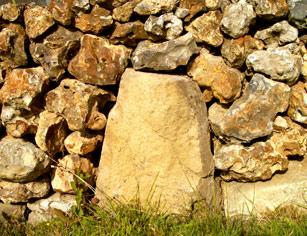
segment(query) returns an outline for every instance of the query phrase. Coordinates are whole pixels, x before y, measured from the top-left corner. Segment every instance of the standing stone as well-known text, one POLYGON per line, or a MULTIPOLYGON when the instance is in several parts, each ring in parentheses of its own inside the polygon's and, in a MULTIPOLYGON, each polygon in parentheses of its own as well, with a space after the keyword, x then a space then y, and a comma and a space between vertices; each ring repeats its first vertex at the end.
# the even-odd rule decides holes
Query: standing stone
POLYGON ((204 11, 206 7, 206 1, 204 0, 180 0, 179 8, 187 9, 189 13, 187 17, 185 17, 185 21, 189 21, 196 15, 200 12, 204 11))
POLYGON ((153 15, 162 12, 168 12, 172 11, 175 7, 177 3, 177 0, 158 0, 160 1, 152 0, 143 0, 139 3, 138 3, 134 9, 134 11, 140 15, 153 15))
POLYGON ((279 18, 286 16, 288 13, 289 8, 288 7, 287 0, 249 0, 250 3, 254 6, 257 16, 259 16, 261 18, 268 20, 279 18))
POLYGON ((186 77, 137 72, 128 68, 122 76, 117 103, 109 115, 96 186, 96 196, 104 205, 105 195, 127 203, 138 198, 142 206, 155 203, 159 201, 164 212, 180 212, 191 207, 191 203, 198 198, 204 198, 209 202, 213 196, 213 172, 214 166, 211 154, 206 107, 199 89, 196 83, 186 77))
POLYGON ((288 0, 289 4, 290 9, 289 16, 289 21, 297 27, 302 30, 307 29, 307 0, 288 0))
POLYGON ((51 11, 52 16, 54 19, 55 20, 63 25, 70 25, 72 20, 73 16, 72 8, 73 0, 50 0, 49 2, 48 9, 50 13, 51 11))
POLYGON ((288 111, 288 116, 295 121, 296 121, 303 124, 307 124, 307 83, 299 82, 297 84, 291 87, 291 92, 290 103, 288 111))
POLYGON ((130 19, 133 13, 133 11, 137 4, 141 2, 143 0, 131 0, 133 1, 129 1, 121 6, 118 7, 113 10, 113 12, 112 16, 114 20, 121 22, 128 22, 130 19))

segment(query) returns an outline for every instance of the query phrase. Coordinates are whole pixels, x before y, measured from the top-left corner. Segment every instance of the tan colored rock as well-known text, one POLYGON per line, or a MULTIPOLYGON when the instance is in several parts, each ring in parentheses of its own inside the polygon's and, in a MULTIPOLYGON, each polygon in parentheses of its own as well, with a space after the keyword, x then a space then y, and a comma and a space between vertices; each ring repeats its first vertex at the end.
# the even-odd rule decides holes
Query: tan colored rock
POLYGON ((95 130, 100 130, 104 128, 106 121, 106 117, 101 113, 99 111, 106 103, 115 98, 110 93, 106 91, 90 85, 87 85, 74 79, 64 79, 57 88, 47 93, 46 100, 46 110, 55 113, 60 114, 66 119, 69 129, 74 131, 79 130, 83 130, 87 128, 95 130))
POLYGON ((130 19, 133 13, 133 11, 137 4, 141 2, 143 0, 131 0, 124 4, 114 9, 113 8, 113 12, 112 16, 114 20, 121 22, 128 22, 130 19))
POLYGON ((90 0, 73 0, 72 5, 72 10, 77 13, 81 11, 84 12, 89 11, 91 8, 90 0))
POLYGON ((24 205, 20 205, 4 203, 0 203, 0 222, 6 221, 8 220, 23 221, 25 220, 26 206, 24 205))
POLYGON ((0 180, 0 200, 4 202, 5 203, 20 203, 27 202, 32 199, 36 198, 40 198, 44 197, 49 193, 50 189, 50 180, 47 178, 42 178, 32 182, 22 183, 16 183, 0 180))
POLYGON ((68 68, 69 72, 82 82, 97 85, 107 85, 116 84, 126 67, 127 66, 131 51, 122 45, 117 46, 110 44, 108 40, 104 38, 99 37, 92 35, 84 35, 81 39, 81 48, 77 55, 70 61, 68 68))
POLYGON ((21 8, 15 4, 9 3, 8 3, 0 6, 0 18, 3 18, 1 19, 6 20, 12 22, 16 21, 19 17, 21 13, 21 8))
POLYGON ((209 87, 212 90, 214 97, 218 98, 221 103, 227 103, 231 102, 240 96, 241 92, 244 75, 238 70, 230 67, 226 65, 222 57, 218 56, 211 55, 206 49, 202 49, 199 56, 195 60, 192 64, 188 72, 188 76, 189 75, 201 86, 209 87))
POLYGON ((203 92, 203 96, 206 103, 211 102, 214 98, 214 96, 212 90, 208 89, 205 89, 203 92))
POLYGON ((219 9, 220 8, 222 4, 222 0, 205 0, 205 2, 206 8, 210 10, 210 11, 219 9))
POLYGON ((47 111, 43 111, 45 112, 40 113, 40 117, 37 131, 35 136, 35 140, 38 147, 42 150, 50 154, 54 154, 65 151, 64 141, 68 134, 68 129, 67 124, 64 118, 58 114, 47 111))
POLYGON ((204 42, 212 46, 216 47, 220 46, 223 42, 223 36, 220 30, 220 24, 223 16, 221 12, 218 10, 214 11, 210 11, 197 18, 188 26, 186 28, 187 31, 193 33, 194 36, 198 42, 204 42))
POLYGON ((48 9, 54 19, 55 20, 64 25, 70 25, 73 17, 72 7, 73 5, 73 0, 50 0, 49 2, 48 9))
POLYGON ((189 21, 196 15, 200 12, 204 11, 206 6, 206 4, 205 0, 180 0, 179 6, 180 8, 184 8, 189 10, 189 14, 185 19, 185 21, 189 21))
POLYGON ((51 182, 52 187, 54 191, 64 193, 75 193, 71 183, 80 181, 75 175, 79 176, 79 178, 82 173, 82 176, 86 176, 87 178, 83 180, 89 184, 93 184, 94 176, 94 169, 92 164, 89 159, 80 157, 77 155, 67 155, 58 161, 58 164, 53 174, 51 182))
POLYGON ((291 92, 290 103, 288 111, 288 116, 295 121, 299 122, 303 124, 307 124, 307 82, 304 83, 299 81, 298 83, 291 87, 291 92))
POLYGON ((159 202, 165 212, 180 212, 191 207, 191 203, 198 198, 205 198, 209 203, 213 195, 213 172, 214 166, 211 154, 206 111, 202 95, 196 83, 186 77, 137 72, 128 68, 122 76, 117 103, 109 115, 96 186, 96 197, 100 200, 100 204, 104 205, 105 196, 128 203, 138 198, 142 206, 159 202))
POLYGON ((261 18, 268 20, 279 18, 280 18, 287 15, 288 13, 289 8, 288 7, 287 0, 273 0, 275 1, 269 0, 249 0, 249 2, 253 5, 257 15, 258 16, 261 18))
POLYGON ((46 32, 50 27, 54 25, 54 21, 51 14, 46 8, 36 5, 32 6, 28 6, 25 10, 24 13, 24 19, 26 28, 26 32, 29 37, 32 38, 36 38, 46 32))
POLYGON ((101 147, 103 136, 101 135, 94 134, 83 132, 76 131, 72 133, 65 139, 65 146, 67 150, 70 154, 74 154, 85 155, 90 153, 96 150, 100 147, 101 147))
POLYGON ((134 11, 140 15, 153 15, 162 12, 170 12, 176 7, 177 1, 178 0, 158 0, 160 1, 152 0, 143 0, 139 3, 138 3, 134 9, 134 11))

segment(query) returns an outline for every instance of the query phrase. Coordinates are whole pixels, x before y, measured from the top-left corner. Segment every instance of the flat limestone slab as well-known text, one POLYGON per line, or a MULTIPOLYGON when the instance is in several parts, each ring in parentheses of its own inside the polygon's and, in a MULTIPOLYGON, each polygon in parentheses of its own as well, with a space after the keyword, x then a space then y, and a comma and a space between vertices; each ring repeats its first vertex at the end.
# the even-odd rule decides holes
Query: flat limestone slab
POLYGON ((138 198, 142 206, 159 203, 160 209, 166 212, 179 212, 190 207, 191 202, 201 197, 210 201, 213 196, 213 176, 214 165, 210 148, 207 114, 205 103, 202 99, 202 95, 196 83, 187 77, 138 72, 128 68, 122 76, 117 102, 109 115, 98 174, 96 195, 102 206, 108 197, 127 203, 138 198))

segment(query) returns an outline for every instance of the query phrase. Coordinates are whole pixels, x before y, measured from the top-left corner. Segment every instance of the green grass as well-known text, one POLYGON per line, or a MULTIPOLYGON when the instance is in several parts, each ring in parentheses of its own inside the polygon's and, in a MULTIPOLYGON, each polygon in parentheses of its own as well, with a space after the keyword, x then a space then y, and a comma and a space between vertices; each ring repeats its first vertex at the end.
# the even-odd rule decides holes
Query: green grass
POLYGON ((33 227, 24 223, 18 223, 14 222, 3 224, 0 223, 0 236, 13 235, 42 236, 78 235, 82 236, 91 235, 170 235, 217 235, 221 236, 225 235, 249 235, 253 236, 266 235, 275 235, 280 236, 284 235, 303 236, 307 236, 307 215, 300 215, 293 211, 281 211, 275 212, 263 219, 249 218, 251 219, 227 219, 222 214, 214 212, 198 211, 185 216, 171 215, 159 215, 148 212, 142 212, 136 207, 119 206, 114 211, 109 212, 93 207, 89 208, 88 212, 83 216, 75 216, 67 218, 56 219, 33 227))

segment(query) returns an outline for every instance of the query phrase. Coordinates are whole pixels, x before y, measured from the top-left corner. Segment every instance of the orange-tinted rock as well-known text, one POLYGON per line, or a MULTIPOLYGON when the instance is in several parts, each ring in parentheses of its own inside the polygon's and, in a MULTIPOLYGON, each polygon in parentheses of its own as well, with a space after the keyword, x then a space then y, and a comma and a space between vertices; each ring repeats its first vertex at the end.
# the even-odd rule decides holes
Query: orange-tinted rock
POLYGON ((179 7, 181 8, 185 8, 189 10, 189 14, 185 19, 185 21, 190 21, 194 16, 200 12, 204 11, 206 6, 205 1, 206 0, 180 0, 179 7))
POLYGON ((304 82, 298 82, 298 83, 291 87, 291 92, 290 103, 288 111, 288 116, 293 120, 299 122, 303 124, 307 124, 307 82, 303 83, 304 82))
POLYGON ((64 25, 70 25, 73 17, 73 13, 71 9, 72 9, 73 0, 50 0, 48 7, 48 8, 51 13, 53 18, 58 22, 64 25))

